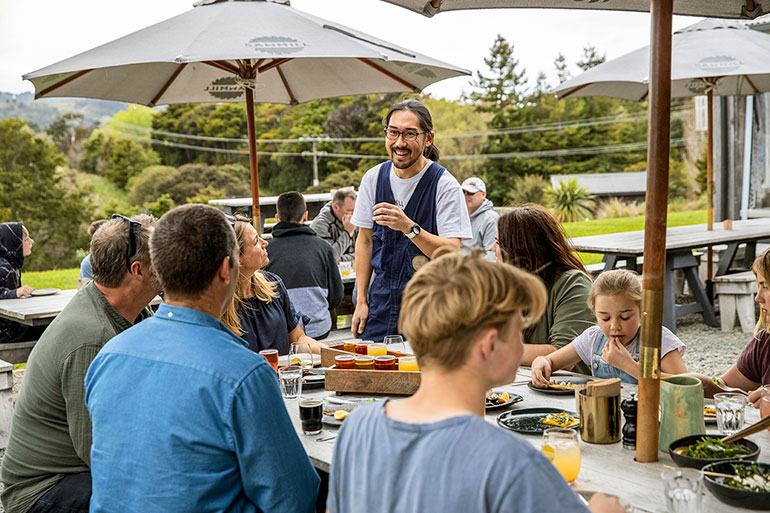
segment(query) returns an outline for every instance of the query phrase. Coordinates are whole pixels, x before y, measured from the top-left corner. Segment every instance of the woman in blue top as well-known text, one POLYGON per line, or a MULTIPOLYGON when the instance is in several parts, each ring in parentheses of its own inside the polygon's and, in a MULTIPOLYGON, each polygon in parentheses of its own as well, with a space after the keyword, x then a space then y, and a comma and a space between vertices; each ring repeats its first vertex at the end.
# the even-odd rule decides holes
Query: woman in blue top
MULTIPOLYGON (((532 381, 535 386, 547 389, 552 371, 569 368, 581 360, 590 366, 592 375, 603 378, 620 378, 623 382, 636 384, 639 376, 639 333, 641 314, 642 289, 636 274, 626 270, 614 270, 601 273, 593 284, 589 296, 588 303, 596 318, 599 325, 590 327, 566 346, 545 356, 537 357, 532 364, 532 381)), ((670 331, 663 326, 661 342, 661 375, 665 376, 687 372, 682 358, 686 346, 670 331)))
POLYGON ((301 316, 295 311, 282 280, 276 275, 260 270, 270 262, 266 250, 267 242, 259 236, 254 228, 247 221, 235 220, 234 227, 239 246, 239 279, 233 300, 222 320, 231 330, 246 340, 250 349, 256 352, 266 349, 277 349, 281 355, 288 354, 292 343, 308 344, 314 353, 318 353, 323 345, 305 334, 300 322, 301 316))

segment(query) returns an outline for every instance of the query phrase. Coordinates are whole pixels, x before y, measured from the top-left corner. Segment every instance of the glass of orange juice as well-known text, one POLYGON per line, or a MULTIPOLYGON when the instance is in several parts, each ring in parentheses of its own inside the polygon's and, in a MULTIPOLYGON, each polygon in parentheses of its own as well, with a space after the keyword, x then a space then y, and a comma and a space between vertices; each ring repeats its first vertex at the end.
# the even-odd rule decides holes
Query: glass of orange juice
POLYGON ((419 371, 419 369, 416 358, 415 356, 403 356, 399 358, 398 367, 398 371, 419 371))
POLYGON ((387 346, 383 343, 371 343, 368 347, 368 356, 380 356, 387 355, 387 346))
POLYGON ((580 469, 581 461, 581 454, 578 440, 577 433, 574 429, 562 428, 548 428, 543 434, 543 443, 541 451, 552 463, 562 475, 568 483, 572 483, 577 477, 580 469))

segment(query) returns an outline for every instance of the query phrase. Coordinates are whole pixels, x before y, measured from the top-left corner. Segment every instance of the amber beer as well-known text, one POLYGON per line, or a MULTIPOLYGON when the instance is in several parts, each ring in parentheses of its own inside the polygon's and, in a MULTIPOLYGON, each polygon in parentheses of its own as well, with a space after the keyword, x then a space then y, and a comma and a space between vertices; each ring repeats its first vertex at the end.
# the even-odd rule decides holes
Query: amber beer
POLYGON ((259 354, 263 356, 267 361, 277 372, 278 362, 278 350, 274 349, 267 349, 265 350, 259 351, 259 354))
POLYGON ((375 357, 374 362, 375 370, 397 370, 396 357, 392 355, 383 355, 375 357))
POLYGON ((355 369, 355 356, 351 355, 339 355, 335 357, 335 367, 338 369, 355 369))
POLYGON ((357 340, 347 340, 349 341, 344 341, 343 346, 343 350, 347 352, 354 353, 355 351, 356 343, 360 341, 357 340))
POLYGON ((355 363, 356 369, 361 370, 374 370, 374 357, 361 355, 355 358, 355 363))
POLYGON ((356 354, 363 355, 368 355, 368 348, 372 341, 364 340, 357 340, 354 351, 356 354))

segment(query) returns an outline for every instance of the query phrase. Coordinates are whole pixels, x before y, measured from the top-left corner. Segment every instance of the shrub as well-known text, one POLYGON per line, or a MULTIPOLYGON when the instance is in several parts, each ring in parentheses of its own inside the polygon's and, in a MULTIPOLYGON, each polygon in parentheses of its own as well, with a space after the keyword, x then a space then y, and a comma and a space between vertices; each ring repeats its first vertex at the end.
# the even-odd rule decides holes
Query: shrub
POLYGON ((527 174, 522 177, 515 177, 513 183, 513 187, 508 194, 510 198, 509 205, 513 206, 528 203, 533 203, 542 205, 547 203, 552 193, 552 189, 548 180, 542 176, 537 174, 527 174))
POLYGON ((560 181, 553 191, 552 200, 551 204, 554 210, 554 213, 561 222, 571 222, 580 221, 591 217, 595 202, 591 199, 589 191, 584 187, 578 183, 577 179, 573 177, 566 181, 560 181))
POLYGON ((595 215, 596 220, 597 219, 631 217, 639 216, 644 214, 644 202, 625 201, 614 197, 601 203, 596 210, 595 215))

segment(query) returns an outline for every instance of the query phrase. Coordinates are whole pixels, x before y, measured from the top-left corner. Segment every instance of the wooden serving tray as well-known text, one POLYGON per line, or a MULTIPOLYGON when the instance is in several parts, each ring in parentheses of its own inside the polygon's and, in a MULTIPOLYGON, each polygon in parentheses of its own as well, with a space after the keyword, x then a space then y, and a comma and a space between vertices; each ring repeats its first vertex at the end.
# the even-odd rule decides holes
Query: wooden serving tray
MULTIPOLYGON (((352 354, 341 349, 342 345, 321 348, 321 358, 322 366, 326 367, 325 376, 325 389, 338 392, 349 393, 370 393, 396 395, 411 395, 419 388, 421 377, 421 372, 344 369, 337 369, 334 365, 336 356, 342 354, 352 354)), ((395 351, 388 351, 388 353, 397 357, 407 354, 395 351)))

